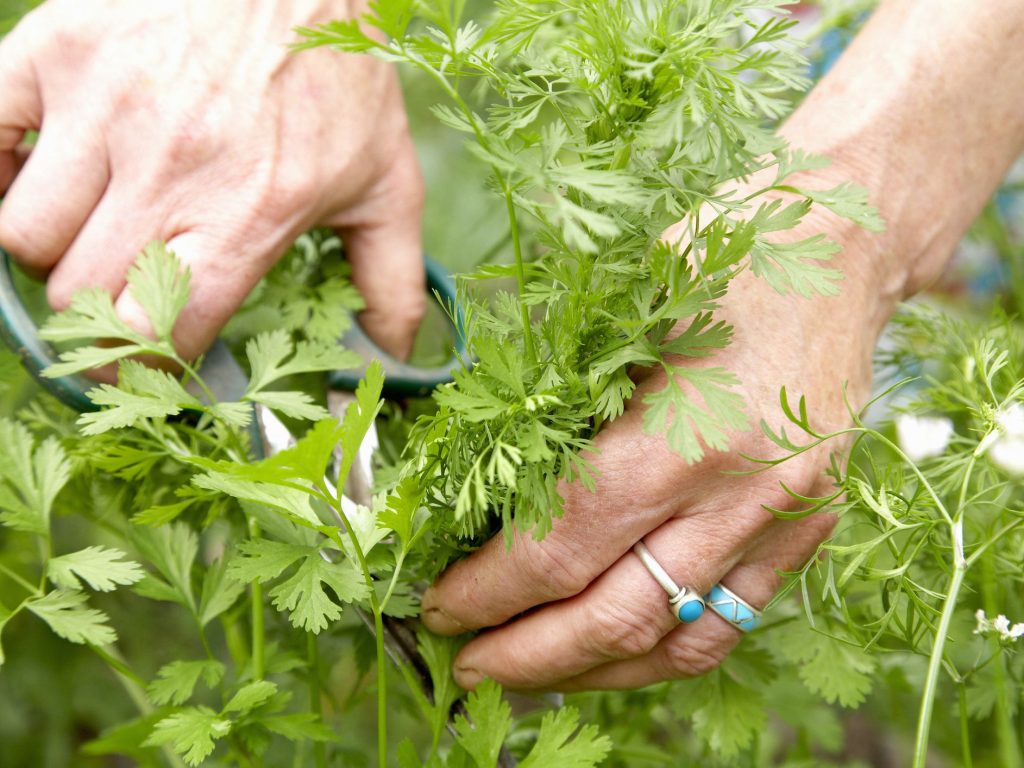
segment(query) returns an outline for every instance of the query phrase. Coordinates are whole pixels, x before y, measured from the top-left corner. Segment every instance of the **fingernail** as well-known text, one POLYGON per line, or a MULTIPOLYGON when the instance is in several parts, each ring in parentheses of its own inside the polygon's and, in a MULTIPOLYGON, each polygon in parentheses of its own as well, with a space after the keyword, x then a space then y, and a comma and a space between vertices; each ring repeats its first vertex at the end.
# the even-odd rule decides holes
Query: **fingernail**
POLYGON ((453 669, 453 675, 457 684, 462 688, 466 690, 473 690, 485 677, 478 670, 471 667, 455 666, 453 669))
POLYGON ((423 596, 421 604, 421 617, 425 626, 434 633, 442 635, 458 635, 469 630, 441 608, 435 604, 433 589, 428 589, 423 596))

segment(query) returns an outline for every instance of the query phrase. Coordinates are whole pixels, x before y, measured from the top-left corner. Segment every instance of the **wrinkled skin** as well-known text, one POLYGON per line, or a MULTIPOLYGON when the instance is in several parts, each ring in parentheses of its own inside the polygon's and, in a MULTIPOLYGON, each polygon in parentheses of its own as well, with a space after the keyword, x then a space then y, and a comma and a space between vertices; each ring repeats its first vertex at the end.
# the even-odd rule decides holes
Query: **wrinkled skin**
POLYGON ((248 293, 297 235, 314 225, 333 226, 343 235, 356 281, 368 304, 363 322, 386 349, 405 356, 426 304, 420 242, 422 186, 394 69, 371 58, 320 50, 293 55, 286 46, 299 40, 291 28, 362 12, 360 4, 322 0, 242 0, 142 3, 123 0, 51 0, 29 15, 0 45, 0 193, 8 192, 0 208, 0 242, 29 270, 47 278, 47 295, 55 310, 67 307, 76 289, 100 285, 115 295, 118 314, 143 330, 147 320, 125 287, 125 274, 142 246, 163 238, 193 272, 193 296, 176 329, 176 344, 186 358, 205 350, 248 293), (25 130, 41 128, 39 141, 30 154, 21 143, 25 130))

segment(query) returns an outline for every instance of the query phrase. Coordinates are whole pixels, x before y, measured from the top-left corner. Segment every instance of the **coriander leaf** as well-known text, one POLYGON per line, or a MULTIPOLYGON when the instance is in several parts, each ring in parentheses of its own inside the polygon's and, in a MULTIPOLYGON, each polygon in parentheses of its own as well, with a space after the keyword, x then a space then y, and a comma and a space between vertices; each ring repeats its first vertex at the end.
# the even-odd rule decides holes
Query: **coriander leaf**
POLYGON ((380 398, 383 389, 384 371, 379 361, 374 360, 367 368, 366 372, 356 389, 354 402, 350 403, 345 413, 340 432, 341 457, 337 481, 338 487, 344 487, 351 467, 366 436, 373 424, 382 405, 380 398))
POLYGON ((520 764, 521 768, 543 768, 556 765, 560 768, 590 768, 601 764, 612 748, 611 739, 600 734, 596 725, 579 726, 579 711, 572 707, 564 707, 556 711, 546 713, 542 719, 536 743, 527 756, 520 764))
POLYGON ((240 716, 244 716, 267 701, 277 692, 278 688, 275 683, 264 680, 259 680, 250 683, 241 688, 229 701, 223 709, 223 713, 235 713, 240 716))
POLYGON ((194 476, 192 481, 195 486, 203 489, 220 492, 240 500, 256 503, 280 511, 293 520, 310 527, 317 527, 321 525, 321 521, 312 507, 310 494, 297 488, 287 487, 270 482, 260 482, 242 479, 226 472, 210 471, 204 474, 194 476))
POLYGON ((47 565, 47 575, 56 586, 76 590, 81 587, 80 580, 96 590, 105 592, 114 590, 119 585, 131 585, 142 579, 145 573, 139 564, 127 559, 125 553, 119 549, 91 546, 77 552, 52 558, 47 565))
POLYGON ((282 611, 289 611, 293 626, 317 634, 341 616, 341 607, 324 591, 324 585, 330 587, 339 601, 346 603, 364 600, 369 597, 369 590, 361 574, 349 559, 337 564, 327 562, 318 554, 307 555, 295 573, 268 592, 275 606, 282 611))
POLYGON ((190 273, 188 268, 183 266, 175 254, 168 250, 166 244, 161 242, 151 242, 143 251, 127 274, 127 283, 132 295, 144 309, 157 337, 169 343, 176 319, 188 301, 190 290, 190 273))
POLYGON ((40 598, 33 599, 26 603, 26 608, 45 621, 56 634, 73 643, 103 646, 116 641, 116 632, 107 624, 108 616, 101 611, 85 607, 88 597, 84 592, 59 589, 51 592, 40 598))
POLYGON ((25 426, 12 420, 0 418, 0 523, 14 529, 48 537, 53 504, 58 494, 70 478, 71 466, 63 449, 55 437, 48 438, 36 448, 33 438, 25 426))
POLYGON ((186 524, 175 522, 158 528, 136 527, 132 529, 132 539, 139 551, 157 570, 166 580, 166 584, 149 575, 135 586, 135 591, 141 594, 150 594, 157 599, 171 600, 180 603, 195 614, 196 610, 191 574, 193 565, 198 552, 199 545, 197 536, 186 524))
POLYGON ((111 347, 94 347, 90 346, 80 347, 61 353, 59 357, 60 362, 51 365, 42 371, 42 375, 47 378, 59 378, 89 370, 100 368, 127 357, 141 354, 146 350, 143 346, 136 344, 124 344, 111 347))
POLYGON ((800 620, 778 625, 771 634, 776 639, 771 649, 780 656, 798 667, 800 678, 811 691, 819 694, 830 703, 836 702, 845 707, 855 708, 861 704, 874 684, 876 661, 868 652, 841 636, 833 636, 809 626, 800 620))
POLYGON ((139 361, 125 360, 120 364, 118 388, 105 384, 89 391, 87 395, 94 404, 106 408, 96 412, 83 414, 79 420, 84 435, 96 435, 110 430, 134 426, 145 418, 163 418, 179 414, 184 408, 202 408, 200 401, 186 391, 179 380, 170 373, 147 367, 139 361))
POLYGON ((510 705, 502 698, 501 688, 494 680, 486 679, 478 685, 474 691, 469 694, 466 704, 468 718, 460 713, 455 719, 456 738, 459 744, 475 761, 479 768, 489 768, 496 765, 499 753, 512 721, 510 705))
POLYGON ((278 411, 288 417, 300 420, 317 421, 327 418, 329 414, 324 407, 316 403, 308 393, 294 391, 260 391, 247 396, 248 400, 259 403, 278 411))
POLYGON ((260 718, 260 724, 272 732, 292 741, 300 742, 304 740, 320 741, 324 742, 337 740, 338 738, 331 728, 310 711, 260 718))
POLYGON ((222 557, 209 565, 203 580, 198 615, 199 621, 204 626, 233 606, 241 596, 246 586, 226 577, 225 559, 222 557))
POLYGON ((763 698, 759 691, 744 685, 730 675, 726 669, 720 667, 705 675, 687 686, 685 693, 676 700, 679 711, 692 719, 694 732, 706 743, 715 754, 725 758, 734 757, 752 744, 755 736, 763 730, 766 719, 763 698))
POLYGON ((301 558, 306 557, 316 552, 309 547, 280 542, 262 538, 256 538, 242 541, 238 547, 238 554, 230 560, 227 566, 227 576, 241 583, 248 583, 254 581, 265 582, 278 577, 288 567, 301 558))
POLYGON ((188 764, 194 768, 202 763, 214 750, 216 741, 226 736, 231 730, 231 721, 223 718, 217 713, 207 707, 188 707, 168 716, 157 723, 152 733, 144 742, 144 746, 157 746, 170 745, 175 752, 183 757, 188 764))
POLYGON ((251 375, 246 394, 247 399, 264 390, 267 386, 280 379, 292 375, 303 373, 350 369, 359 366, 362 362, 359 356, 334 342, 320 341, 303 341, 293 344, 290 335, 283 329, 260 334, 246 345, 246 352, 250 365, 251 375))
POLYGON ((259 474, 273 470, 279 472, 280 478, 302 478, 314 484, 321 483, 326 475, 335 449, 341 437, 341 424, 332 417, 319 421, 292 447, 274 454, 256 466, 255 472, 259 474))
POLYGON ((813 201, 828 208, 836 214, 853 222, 865 229, 872 232, 882 232, 885 228, 885 223, 876 208, 869 203, 866 190, 849 182, 845 182, 829 190, 809 190, 801 188, 798 192, 813 201))
POLYGON ((53 342, 84 341, 99 339, 124 339, 148 348, 152 343, 123 321, 117 314, 109 291, 99 288, 85 288, 75 293, 68 309, 50 316, 39 332, 40 338, 53 342))
POLYGON ((663 389, 647 394, 642 401, 648 406, 644 416, 644 430, 650 434, 665 431, 670 447, 688 462, 696 462, 705 455, 701 440, 712 450, 726 450, 729 442, 728 429, 743 430, 749 428, 743 409, 743 397, 732 389, 740 383, 733 374, 721 368, 706 368, 666 366, 670 379, 663 389), (689 391, 682 386, 684 382, 693 388, 689 391), (702 408, 694 393, 704 402, 702 408))
POLYGON ((404 551, 408 550, 412 542, 414 521, 421 507, 423 496, 423 491, 416 477, 411 476, 402 480, 392 493, 387 496, 385 508, 377 514, 377 526, 392 531, 399 537, 404 551))
POLYGON ((177 660, 162 667, 157 673, 157 677, 146 689, 147 695, 154 704, 179 706, 184 703, 191 697, 201 677, 208 687, 213 687, 222 679, 225 669, 224 665, 217 660, 207 660, 189 661, 177 660))

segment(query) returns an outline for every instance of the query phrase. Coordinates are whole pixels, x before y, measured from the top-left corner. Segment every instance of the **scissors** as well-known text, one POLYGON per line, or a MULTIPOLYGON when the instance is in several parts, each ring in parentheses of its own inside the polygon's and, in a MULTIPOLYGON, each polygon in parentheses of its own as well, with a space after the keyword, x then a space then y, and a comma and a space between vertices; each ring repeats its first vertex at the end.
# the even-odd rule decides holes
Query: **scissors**
MULTIPOLYGON (((443 366, 419 367, 396 359, 377 346, 353 318, 350 329, 338 340, 341 345, 358 353, 364 362, 360 368, 331 372, 328 377, 327 407, 331 415, 340 421, 354 398, 353 393, 371 360, 379 360, 385 372, 383 396, 393 399, 428 395, 438 386, 451 380, 451 371, 467 358, 462 312, 457 303, 454 282, 443 266, 424 256, 428 291, 441 303, 450 322, 454 345, 452 356, 443 366)), ((24 305, 13 276, 11 256, 0 247, 0 335, 39 384, 64 404, 82 413, 97 409, 86 393, 97 384, 82 375, 46 379, 41 372, 58 361, 56 352, 38 336, 38 327, 24 305)), ((249 379, 223 342, 218 341, 205 355, 198 373, 220 402, 240 401, 249 379)), ((418 650, 415 633, 406 621, 384 617, 385 648, 393 662, 411 669, 428 700, 433 700, 433 685, 427 665, 418 650)), ((361 445, 342 495, 343 512, 354 511, 356 505, 370 506, 374 487, 372 461, 379 442, 375 423, 361 445)), ((260 460, 293 446, 296 440, 284 423, 267 406, 256 403, 250 429, 252 459, 260 460)), ((372 633, 376 632, 372 614, 357 606, 353 608, 372 633)), ((499 766, 516 765, 507 750, 503 750, 499 766)), ((339 514, 337 524, 344 526, 339 514)))

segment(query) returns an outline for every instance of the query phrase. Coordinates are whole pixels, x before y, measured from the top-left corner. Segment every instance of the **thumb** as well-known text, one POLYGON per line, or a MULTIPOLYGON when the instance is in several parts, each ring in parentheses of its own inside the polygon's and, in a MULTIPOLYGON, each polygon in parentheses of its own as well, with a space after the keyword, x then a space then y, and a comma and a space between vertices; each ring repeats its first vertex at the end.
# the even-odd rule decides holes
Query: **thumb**
POLYGON ((345 214, 341 223, 336 224, 345 246, 353 270, 352 279, 364 298, 366 306, 360 317, 360 323, 375 342, 392 355, 405 360, 410 354, 417 330, 426 310, 425 272, 422 255, 421 224, 423 200, 423 184, 410 142, 392 167, 358 208, 345 214))

